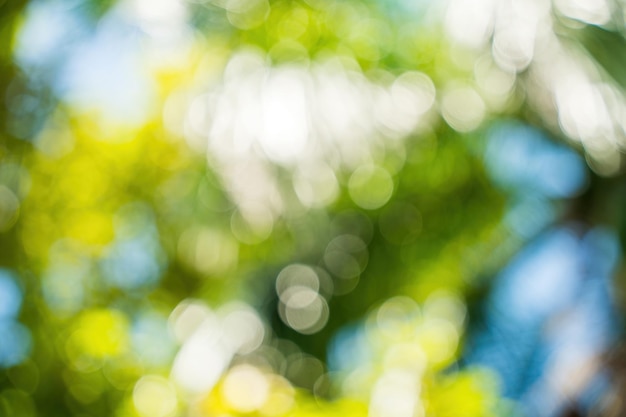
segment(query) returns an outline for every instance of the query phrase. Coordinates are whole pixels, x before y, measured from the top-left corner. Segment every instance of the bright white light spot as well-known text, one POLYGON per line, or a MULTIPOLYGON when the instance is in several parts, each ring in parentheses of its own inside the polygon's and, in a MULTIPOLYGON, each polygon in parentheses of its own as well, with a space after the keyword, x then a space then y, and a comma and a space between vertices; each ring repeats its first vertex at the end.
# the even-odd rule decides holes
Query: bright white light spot
POLYGON ((295 286, 289 288, 284 294, 286 302, 281 301, 279 308, 279 314, 282 320, 293 329, 304 334, 312 334, 322 329, 326 324, 328 320, 329 312, 328 306, 324 298, 320 296, 317 292, 309 288, 300 286, 295 286))
MULTIPOLYGON (((308 65, 270 66, 265 54, 257 49, 235 52, 226 66, 222 83, 208 93, 209 101, 202 99, 190 107, 191 100, 186 97, 173 98, 164 116, 174 129, 180 130, 179 106, 188 107, 186 120, 190 126, 184 131, 190 143, 202 143, 202 131, 206 131, 211 162, 217 165, 230 197, 243 213, 234 216, 232 223, 234 233, 244 243, 258 242, 264 233, 248 233, 255 222, 243 206, 249 204, 263 206, 270 210, 273 219, 283 211, 285 206, 278 184, 265 160, 289 167, 296 167, 293 178, 294 191, 306 207, 323 207, 334 202, 340 192, 334 170, 340 168, 355 169, 371 162, 372 147, 380 148, 381 130, 399 139, 421 125, 434 102, 435 91, 433 83, 426 75, 410 71, 394 80, 391 74, 385 87, 364 77, 356 62, 346 59, 321 59, 308 65), (386 100, 377 100, 379 92, 386 100)), ((372 180, 382 179, 383 186, 374 188, 374 200, 364 197, 366 206, 384 204, 393 188, 387 171, 375 167, 372 180)))
POLYGON ((252 241, 265 238, 265 234, 273 227, 275 213, 279 213, 283 210, 284 204, 278 188, 276 179, 271 172, 271 168, 258 159, 249 157, 229 156, 223 155, 225 159, 219 170, 224 179, 226 188, 233 202, 237 204, 238 209, 233 215, 231 222, 236 237, 245 243, 249 243, 248 238, 252 241))
POLYGON ((308 288, 315 292, 318 292, 320 288, 320 280, 316 272, 309 266, 298 264, 293 264, 284 268, 277 277, 276 282, 276 291, 280 298, 285 302, 287 302, 287 298, 285 292, 291 288, 296 286, 301 287, 308 288))
POLYGON ((494 64, 490 56, 478 60, 474 68, 474 72, 477 83, 485 97, 489 99, 489 103, 493 105, 496 109, 500 108, 504 105, 504 101, 508 96, 512 89, 516 80, 516 74, 504 71, 494 64))
POLYGON ((263 126, 258 139, 269 159, 279 162, 287 162, 292 160, 302 152, 307 144, 309 132, 307 117, 308 113, 306 92, 304 88, 307 82, 303 72, 285 69, 273 73, 267 81, 263 88, 261 107, 263 126))
POLYGON ((536 30, 533 24, 527 24, 516 21, 505 21, 495 32, 493 43, 493 55, 496 62, 504 69, 510 69, 514 71, 520 71, 526 68, 533 59, 536 30))
POLYGON ((208 318, 184 344, 175 359, 172 369, 172 377, 183 388, 194 393, 206 393, 215 385, 233 357, 235 351, 223 340, 221 324, 216 319, 208 318))
POLYGON ((151 375, 142 377, 136 384, 133 391, 133 402, 139 414, 145 417, 167 417, 172 416, 177 412, 178 402, 176 392, 174 386, 165 378, 151 375))
POLYGON ((562 76, 555 86, 555 93, 559 116, 559 121, 565 133, 573 139, 582 140, 586 146, 593 147, 593 143, 597 141, 598 136, 608 135, 612 129, 612 123, 602 96, 596 86, 579 76, 562 76))
POLYGON ((253 74, 255 74, 264 69, 266 63, 263 51, 249 47, 248 48, 237 51, 230 59, 226 67, 224 75, 228 87, 236 88, 235 83, 244 79, 253 74))
POLYGON ((225 377, 221 390, 225 400, 235 410, 242 413, 248 413, 260 409, 268 399, 270 389, 267 377, 259 370, 255 367, 248 365, 240 365, 231 369, 225 377))
POLYGON ((493 28, 494 14, 494 0, 475 0, 471 1, 463 0, 454 0, 449 3, 447 12, 445 18, 445 28, 449 35, 458 43, 474 48, 479 48, 485 45, 488 40, 493 28))
POLYGON ((314 164, 309 164, 299 167, 295 173, 293 179, 294 189, 299 199, 305 206, 312 207, 324 207, 334 202, 339 193, 339 188, 336 177, 333 170, 327 165, 321 162, 314 164))
POLYGON ((129 3, 132 11, 141 24, 144 29, 155 34, 157 28, 173 24, 179 24, 186 19, 186 13, 185 2, 178 0, 130 0, 129 3))
MULTIPOLYGON (((341 66, 332 61, 318 68, 315 74, 316 81, 315 102, 317 115, 319 119, 314 121, 321 123, 321 133, 329 140, 339 145, 353 143, 357 140, 361 141, 363 137, 367 137, 367 132, 373 128, 369 121, 370 112, 367 105, 368 100, 369 85, 365 84, 361 74, 347 74, 341 66)), ((359 149, 351 147, 353 153, 359 149)))
POLYGON ((619 172, 621 165, 622 158, 621 157, 621 152, 611 144, 607 144, 608 146, 604 149, 588 149, 587 161, 590 167, 598 174, 604 176, 611 176, 619 172))
POLYGON ((395 104, 400 111, 412 116, 417 117, 430 109, 434 103, 435 97, 435 86, 428 76, 419 72, 406 72, 398 77, 394 82, 391 88, 391 93, 395 104))
POLYGON ((415 129, 419 123, 423 115, 431 108, 434 103, 435 97, 435 88, 433 82, 425 74, 417 72, 407 72, 398 77, 393 83, 389 90, 389 94, 382 94, 380 98, 376 103, 378 117, 383 125, 392 130, 402 134, 408 133, 415 129))
POLYGON ((457 87, 448 90, 444 93, 441 104, 442 110, 442 115, 448 124, 454 129, 460 132, 468 132, 477 128, 482 122, 485 115, 485 105, 479 94, 472 87, 457 87))
POLYGON ((265 329, 263 323, 258 315, 252 308, 245 304, 241 303, 232 303, 225 306, 220 309, 220 314, 222 317, 222 323, 225 341, 230 344, 235 351, 242 354, 250 353, 260 346, 263 341, 265 333, 265 329))
POLYGON ((416 409, 419 405, 419 396, 420 386, 416 376, 412 373, 405 370, 391 370, 384 373, 375 384, 370 402, 370 417, 415 417, 416 413, 416 409))
POLYGON ((179 303, 177 307, 171 312, 169 319, 169 326, 176 339, 180 343, 185 342, 200 326, 204 321, 214 316, 211 310, 203 303, 201 301, 186 299, 179 303))

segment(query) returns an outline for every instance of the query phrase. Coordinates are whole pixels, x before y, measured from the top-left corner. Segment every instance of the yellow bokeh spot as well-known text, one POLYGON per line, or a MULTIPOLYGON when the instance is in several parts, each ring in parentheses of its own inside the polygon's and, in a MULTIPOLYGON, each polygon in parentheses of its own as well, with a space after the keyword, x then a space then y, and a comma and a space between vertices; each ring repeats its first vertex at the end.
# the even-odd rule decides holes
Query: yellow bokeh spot
POLYGON ((294 406, 295 398, 295 390, 286 379, 278 375, 272 375, 268 376, 271 388, 267 399, 260 410, 261 414, 268 416, 277 416, 286 414, 294 406))
POLYGON ((445 417, 487 417, 495 415, 496 405, 498 400, 494 388, 494 377, 490 374, 481 370, 472 370, 442 379, 438 386, 433 389, 430 398, 429 411, 434 415, 445 417), (454 397, 454 401, 449 400, 454 397))
POLYGON ((111 241, 114 233, 112 219, 110 215, 93 211, 87 211, 76 214, 69 219, 66 228, 66 236, 72 238, 89 245, 103 245, 111 241))
POLYGON ((128 323, 126 318, 121 312, 107 309, 96 309, 84 312, 78 319, 76 325, 76 330, 72 335, 68 343, 71 347, 70 352, 75 353, 82 353, 95 358, 104 358, 118 355, 126 351, 128 344, 128 323))

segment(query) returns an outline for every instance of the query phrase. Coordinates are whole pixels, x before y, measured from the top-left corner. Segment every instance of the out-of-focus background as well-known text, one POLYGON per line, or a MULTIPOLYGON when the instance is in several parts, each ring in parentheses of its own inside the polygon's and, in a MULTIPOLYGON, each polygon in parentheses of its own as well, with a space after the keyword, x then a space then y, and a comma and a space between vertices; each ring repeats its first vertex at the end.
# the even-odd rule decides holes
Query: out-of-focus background
POLYGON ((626 349, 623 344, 624 294, 623 267, 626 201, 623 151, 626 146, 626 3, 613 0, 0 0, 0 416, 15 417, 283 417, 353 417, 626 416, 626 349))

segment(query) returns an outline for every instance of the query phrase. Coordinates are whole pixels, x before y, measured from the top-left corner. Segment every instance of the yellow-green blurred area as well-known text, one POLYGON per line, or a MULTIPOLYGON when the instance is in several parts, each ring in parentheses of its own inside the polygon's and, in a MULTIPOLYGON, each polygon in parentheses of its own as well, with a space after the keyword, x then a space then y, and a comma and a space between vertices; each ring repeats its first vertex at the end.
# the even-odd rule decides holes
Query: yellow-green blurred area
POLYGON ((625 416, 623 243, 626 237, 623 151, 626 147, 626 8, 619 0, 0 0, 0 417, 374 417, 625 416))

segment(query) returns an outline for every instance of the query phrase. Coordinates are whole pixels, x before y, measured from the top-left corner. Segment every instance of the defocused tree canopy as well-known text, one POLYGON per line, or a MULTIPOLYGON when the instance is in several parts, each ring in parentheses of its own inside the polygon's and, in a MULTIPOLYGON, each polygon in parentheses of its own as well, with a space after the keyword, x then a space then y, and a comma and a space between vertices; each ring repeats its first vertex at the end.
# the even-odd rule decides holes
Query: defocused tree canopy
POLYGON ((613 0, 0 0, 0 416, 153 417, 295 416, 444 417, 622 415, 624 391, 622 248, 626 233, 622 151, 626 146, 626 50, 624 3, 613 0))

